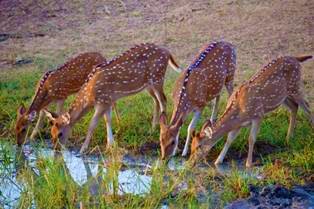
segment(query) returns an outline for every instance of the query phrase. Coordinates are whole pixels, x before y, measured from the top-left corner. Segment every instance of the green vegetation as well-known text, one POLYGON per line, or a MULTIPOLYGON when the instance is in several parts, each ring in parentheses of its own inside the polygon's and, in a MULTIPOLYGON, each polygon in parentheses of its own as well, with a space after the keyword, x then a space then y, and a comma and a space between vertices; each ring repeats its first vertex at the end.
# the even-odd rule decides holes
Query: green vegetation
MULTIPOLYGON (((64 63, 67 59, 82 52, 99 51, 108 59, 119 54, 135 44, 146 42, 152 42, 167 47, 180 65, 185 68, 203 44, 220 39, 232 42, 237 48, 237 63, 236 86, 247 79, 270 60, 280 55, 302 55, 313 54, 312 15, 312 10, 309 2, 289 0, 283 4, 280 0, 251 1, 237 0, 227 1, 147 1, 141 3, 134 1, 92 1, 88 3, 84 0, 70 1, 60 4, 50 0, 36 2, 28 0, 20 1, 12 0, 3 5, 1 28, 2 32, 20 36, 20 38, 10 38, 0 43, 0 188, 18 169, 16 182, 23 185, 18 208, 28 208, 32 205, 43 208, 160 208, 165 203, 171 208, 221 208, 228 202, 238 198, 246 197, 249 193, 249 185, 264 185, 278 183, 289 187, 296 184, 305 184, 313 180, 314 168, 314 132, 303 112, 299 110, 294 137, 286 145, 285 138, 288 126, 288 112, 282 107, 269 114, 264 120, 254 149, 254 159, 259 165, 251 171, 247 171, 239 166, 239 161, 243 166, 247 153, 248 129, 243 129, 226 156, 225 162, 233 164, 227 173, 222 174, 210 166, 171 171, 165 165, 148 170, 148 175, 152 177, 151 187, 147 195, 118 195, 118 170, 128 169, 120 161, 126 152, 136 155, 143 154, 148 157, 158 158, 159 129, 151 130, 153 101, 145 91, 118 101, 117 108, 121 115, 120 124, 113 118, 113 126, 116 148, 111 152, 103 152, 106 142, 103 121, 99 123, 89 148, 91 150, 101 150, 104 160, 111 163, 104 168, 108 171, 90 179, 83 185, 78 185, 72 178, 62 158, 39 156, 36 162, 40 175, 34 171, 16 151, 13 133, 17 107, 22 103, 29 107, 38 80, 44 72, 64 63), (31 64, 18 66, 13 64, 17 60, 27 58, 33 60, 31 64), (98 185, 99 194, 94 194, 90 189, 94 184, 98 185), (44 36, 30 36, 41 32, 44 36)), ((313 110, 314 100, 313 60, 302 64, 304 91, 313 110)), ((89 112, 74 128, 71 141, 74 148, 80 148, 93 112, 89 112)), ((172 109, 172 99, 171 94, 177 74, 169 69, 166 76, 165 91, 168 99, 167 110, 169 119, 172 109)), ((45 139, 49 139, 49 126, 47 123, 37 140, 31 144, 36 151, 47 145, 45 139)), ((208 156, 210 163, 216 158, 223 145, 222 139, 208 156)), ((183 147, 188 121, 181 130, 179 147, 183 147)), ((210 116, 210 109, 206 108, 197 127, 198 131, 206 118, 210 116)), ((224 93, 219 110, 221 115, 226 104, 226 93, 224 93)), ((75 96, 71 96, 66 103, 67 108, 75 96)), ((0 201, 4 197, 0 192, 0 201)), ((103 168, 104 161, 100 161, 103 168)))
MULTIPOLYGON (((220 195, 220 206, 235 199, 246 197, 249 193, 248 184, 263 185, 277 183, 288 186, 305 183, 314 170, 313 132, 307 119, 301 112, 298 116, 298 121, 294 137, 290 139, 289 145, 285 145, 285 137, 288 125, 288 112, 282 108, 268 115, 263 122, 255 149, 255 159, 263 164, 256 172, 262 176, 262 181, 243 170, 239 169, 235 162, 229 174, 219 176, 212 167, 202 170, 185 168, 179 171, 170 171, 164 166, 151 170, 152 182, 149 194, 144 196, 132 195, 117 196, 118 187, 117 178, 118 172, 121 168, 121 158, 125 152, 132 152, 137 154, 141 147, 151 143, 158 143, 159 130, 151 130, 151 123, 153 104, 152 100, 146 92, 122 99, 117 105, 122 117, 119 125, 114 119, 114 129, 117 145, 113 153, 104 153, 104 158, 111 162, 103 179, 98 184, 101 192, 96 196, 91 194, 89 181, 81 187, 72 179, 62 159, 41 157, 37 162, 41 175, 37 176, 34 171, 26 166, 19 171, 19 181, 25 184, 19 203, 19 208, 28 208, 32 203, 32 199, 39 208, 58 208, 64 206, 68 208, 74 208, 81 204, 86 208, 157 208, 166 202, 170 207, 205 208, 211 205, 214 200, 210 192, 205 190, 206 199, 199 203, 198 196, 207 188, 220 195), (177 187, 184 182, 188 184, 187 190, 178 191, 177 187)), ((35 86, 35 81, 40 78, 41 72, 35 67, 31 74, 27 68, 2 73, 1 82, 1 121, 0 125, 2 134, 1 140, 5 151, 1 156, 1 164, 9 164, 15 158, 9 155, 15 152, 11 145, 15 143, 13 132, 16 108, 22 100, 27 106, 31 100, 35 86)), ((227 155, 226 161, 240 153, 241 163, 244 163, 247 151, 247 143, 248 131, 244 129, 227 155)), ((84 135, 93 112, 89 112, 74 128, 72 140, 73 144, 80 146, 84 135)), ((104 125, 100 123, 93 138, 90 150, 97 148, 104 149, 105 145, 105 134, 104 125)), ((171 91, 176 74, 170 71, 167 75, 165 90, 168 97, 168 113, 171 113, 171 91)), ((48 123, 40 138, 44 139, 49 136, 48 123)), ((218 153, 223 144, 223 139, 211 152, 218 153)), ((205 117, 210 115, 210 110, 206 109, 201 123, 197 124, 199 129, 205 117)), ((181 136, 181 146, 183 146, 186 127, 185 123, 181 136)), ((159 149, 147 152, 151 156, 158 156, 159 149)), ((31 142, 39 147, 45 144, 43 139, 42 143, 31 142)), ((73 97, 68 100, 68 106, 73 97)), ((220 114, 225 104, 220 109, 220 114)), ((213 159, 213 153, 209 156, 213 159)))

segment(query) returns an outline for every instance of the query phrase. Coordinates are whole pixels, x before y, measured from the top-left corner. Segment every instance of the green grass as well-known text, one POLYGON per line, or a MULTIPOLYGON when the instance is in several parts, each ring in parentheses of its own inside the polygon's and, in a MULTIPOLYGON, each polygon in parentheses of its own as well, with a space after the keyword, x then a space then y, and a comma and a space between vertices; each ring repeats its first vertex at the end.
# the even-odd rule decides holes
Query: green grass
MULTIPOLYGON (((85 208, 158 208, 166 201, 170 208, 176 207, 185 208, 206 208, 207 202, 200 205, 197 201, 197 193, 195 192, 193 176, 189 174, 188 170, 181 170, 177 172, 169 172, 167 168, 162 164, 158 167, 153 168, 150 173, 152 180, 150 192, 145 195, 135 195, 127 194, 122 196, 118 194, 118 174, 121 167, 121 154, 117 148, 115 148, 103 158, 110 162, 106 167, 106 171, 103 175, 99 170, 97 176, 91 178, 84 184, 80 186, 73 180, 62 156, 58 156, 53 158, 39 155, 36 162, 36 166, 39 172, 34 172, 34 169, 28 166, 26 161, 17 158, 18 154, 14 156, 11 143, 3 143, 5 147, 1 157, 3 159, 10 159, 3 162, 9 165, 11 161, 16 161, 21 162, 17 175, 18 181, 24 185, 18 203, 18 208, 28 208, 33 205, 37 208, 77 208, 80 204, 85 208), (179 186, 181 182, 189 182, 189 189, 181 191, 174 195, 174 191, 179 186), (95 182, 98 182, 98 194, 92 195, 90 191, 95 182)), ((0 173, 3 179, 3 173, 0 173)), ((99 164, 102 165, 102 160, 99 164)))
MULTIPOLYGON (((25 168, 20 171, 19 180, 24 182, 26 186, 22 193, 19 204, 19 208, 27 208, 31 205, 33 199, 38 208, 56 208, 60 207, 75 208, 81 203, 86 208, 159 208, 165 202, 172 208, 209 208, 212 204, 213 198, 207 190, 207 200, 200 203, 197 198, 200 192, 209 187, 220 195, 220 207, 237 198, 243 198, 249 195, 248 184, 261 185, 278 183, 288 186, 306 183, 306 177, 314 173, 314 137, 313 130, 303 112, 299 112, 294 136, 286 146, 285 137, 288 125, 288 113, 285 109, 281 108, 267 115, 262 124, 258 140, 272 146, 275 150, 270 150, 264 154, 256 153, 262 163, 263 180, 258 180, 254 177, 248 176, 234 166, 230 174, 222 177, 217 182, 216 175, 212 168, 204 172, 197 169, 187 169, 177 172, 170 171, 163 167, 153 170, 151 174, 153 178, 151 192, 144 197, 135 195, 128 195, 120 196, 115 194, 107 195, 110 185, 117 190, 117 173, 121 166, 121 153, 115 154, 105 154, 112 162, 100 186, 103 194, 96 196, 91 195, 87 184, 80 187, 72 180, 62 160, 57 160, 46 158, 40 159, 40 167, 42 175, 36 176, 31 169, 25 168), (181 182, 185 182, 189 185, 187 190, 179 191, 175 196, 173 193, 181 182)), ((17 107, 23 102, 27 107, 31 101, 37 81, 41 76, 42 71, 38 69, 53 67, 52 61, 39 59, 31 66, 17 68, 11 71, 1 72, 0 81, 0 135, 1 145, 6 147, 1 156, 1 165, 8 163, 12 160, 9 153, 14 153, 12 146, 15 142, 13 131, 17 107)), ((121 116, 120 124, 113 118, 113 126, 114 134, 118 149, 137 152, 143 144, 154 142, 158 144, 159 129, 151 130, 151 123, 153 108, 153 102, 147 92, 142 93, 122 99, 116 104, 121 116)), ((92 115, 92 110, 74 127, 72 141, 80 146, 92 115)), ((247 148, 248 129, 243 129, 241 133, 231 148, 231 152, 236 153, 241 152, 246 158, 247 148)), ((168 99, 167 110, 169 118, 172 110, 171 93, 177 74, 169 70, 166 77, 165 90, 168 99)), ((99 146, 102 150, 105 146, 106 131, 102 120, 96 130, 90 148, 99 146)), ((201 128, 202 123, 210 114, 210 108, 206 108, 201 121, 196 128, 201 128)), ((223 112, 226 101, 226 93, 224 92, 219 114, 223 112)), ((213 149, 213 153, 219 152, 222 148, 224 139, 213 149)), ((186 122, 181 132, 181 139, 185 138, 188 121, 186 122)), ((49 136, 48 123, 43 131, 43 136, 49 136)), ((75 96, 71 96, 66 104, 67 108, 75 96)), ((152 155, 158 155, 159 150, 152 150, 152 155)), ((61 55, 56 63, 62 63, 61 55)))
MULTIPOLYGON (((0 144, 3 150, 0 154, 0 180, 10 177, 3 171, 11 171, 10 163, 16 163, 20 167, 19 180, 26 184, 19 202, 19 208, 28 208, 34 200, 38 208, 79 207, 80 201, 85 208, 160 208, 164 201, 172 208, 222 208, 225 203, 248 195, 248 184, 259 185, 279 183, 290 187, 295 184, 306 183, 314 172, 314 133, 303 113, 299 112, 294 136, 286 146, 285 137, 288 126, 288 112, 281 108, 267 115, 263 122, 257 141, 255 156, 259 158, 263 179, 257 181, 235 166, 229 175, 220 176, 212 166, 205 169, 187 169, 177 172, 170 171, 164 167, 152 170, 153 181, 151 192, 144 197, 133 195, 104 195, 111 184, 116 185, 117 171, 121 166, 120 162, 121 154, 128 151, 137 153, 142 145, 153 142, 158 144, 159 130, 151 130, 153 102, 146 92, 141 93, 118 101, 117 107, 122 116, 120 125, 113 118, 113 128, 115 139, 121 153, 104 153, 105 157, 111 159, 113 163, 101 184, 102 195, 92 196, 87 185, 79 187, 71 179, 62 161, 43 157, 40 162, 42 175, 38 178, 15 154, 15 141, 13 133, 17 107, 23 102, 28 107, 33 96, 36 84, 43 72, 57 67, 70 57, 85 51, 98 51, 109 59, 135 44, 143 42, 153 42, 168 48, 182 67, 186 66, 203 44, 215 40, 226 40, 234 44, 237 48, 238 69, 235 80, 238 85, 272 59, 279 55, 292 55, 313 54, 312 35, 306 31, 311 31, 311 21, 312 11, 308 4, 301 1, 287 1, 283 6, 282 1, 249 1, 239 0, 226 3, 222 1, 199 2, 187 1, 176 1, 172 2, 156 1, 136 4, 132 1, 110 1, 106 6, 101 2, 69 1, 61 5, 49 0, 36 2, 25 0, 14 9, 10 8, 12 4, 3 5, 4 24, 3 31, 14 34, 37 33, 45 33, 44 37, 12 39, 0 43, 3 50, 0 50, 0 144), (13 66, 1 66, 2 59, 14 63, 17 58, 29 58, 33 60, 32 64, 17 67, 13 66), (173 195, 174 190, 184 180, 188 185, 188 189, 173 195), (197 197, 203 191, 207 199, 200 204, 197 197)), ((248 129, 243 129, 226 156, 228 162, 240 153, 244 164, 247 152, 248 129)), ((313 61, 302 64, 302 70, 305 86, 304 90, 313 108, 313 61)), ((72 141, 80 147, 92 114, 92 110, 74 127, 72 141)), ((100 121, 89 148, 104 148, 106 135, 103 121, 100 121)), ((171 93, 177 74, 169 71, 166 77, 165 90, 168 100, 167 111, 170 118, 172 107, 171 93)), ((223 145, 223 139, 213 149, 209 158, 216 158, 223 145)), ((204 120, 211 115, 207 107, 197 127, 198 131, 204 120)), ((38 140, 32 143, 34 148, 45 146, 45 140, 38 140)), ((41 138, 49 137, 49 129, 47 123, 41 134, 41 138)), ((186 135, 187 121, 181 131, 180 138, 184 139, 186 135)), ((226 104, 225 92, 219 111, 220 115, 226 104)), ((150 150, 149 155, 159 155, 158 150, 150 150)), ((73 99, 73 95, 66 103, 67 108, 73 99)))

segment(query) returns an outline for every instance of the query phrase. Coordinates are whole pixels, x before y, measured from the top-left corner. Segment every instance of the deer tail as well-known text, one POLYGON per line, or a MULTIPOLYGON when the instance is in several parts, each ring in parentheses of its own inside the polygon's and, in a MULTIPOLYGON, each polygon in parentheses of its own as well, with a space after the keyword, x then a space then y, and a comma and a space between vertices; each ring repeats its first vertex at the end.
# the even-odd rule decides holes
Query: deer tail
POLYGON ((182 70, 178 65, 171 54, 170 55, 168 63, 175 71, 180 73, 181 71, 182 73, 182 70))
POLYGON ((313 58, 314 57, 310 55, 308 56, 295 57, 299 62, 303 62, 309 59, 313 58))

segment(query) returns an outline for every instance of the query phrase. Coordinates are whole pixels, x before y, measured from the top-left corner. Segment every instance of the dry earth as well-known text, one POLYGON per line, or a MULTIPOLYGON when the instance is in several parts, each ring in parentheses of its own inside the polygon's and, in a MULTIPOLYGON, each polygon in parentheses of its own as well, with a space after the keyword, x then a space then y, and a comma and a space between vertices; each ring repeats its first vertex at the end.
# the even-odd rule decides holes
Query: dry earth
MULTIPOLYGON (((0 5, 0 36, 0 69, 7 69, 11 70, 16 67, 9 65, 23 58, 28 58, 58 65, 68 58, 83 51, 99 51, 109 58, 118 54, 135 44, 143 42, 153 42, 168 47, 182 66, 187 66, 203 44, 215 40, 223 40, 230 41, 236 45, 238 53, 238 64, 239 68, 237 76, 238 84, 266 64, 272 59, 281 55, 301 55, 314 54, 314 0, 267 0, 263 1, 253 0, 248 1, 242 0, 211 1, 199 0, 194 1, 182 0, 171 1, 167 0, 156 1, 122 0, 117 1, 111 0, 101 1, 91 0, 63 1, 59 0, 55 1, 48 0, 36 1, 1 0, 0 5)), ((309 61, 303 65, 305 89, 311 104, 314 104, 314 76, 313 61, 309 61)), ((40 70, 45 71, 51 66, 41 65, 40 70)))

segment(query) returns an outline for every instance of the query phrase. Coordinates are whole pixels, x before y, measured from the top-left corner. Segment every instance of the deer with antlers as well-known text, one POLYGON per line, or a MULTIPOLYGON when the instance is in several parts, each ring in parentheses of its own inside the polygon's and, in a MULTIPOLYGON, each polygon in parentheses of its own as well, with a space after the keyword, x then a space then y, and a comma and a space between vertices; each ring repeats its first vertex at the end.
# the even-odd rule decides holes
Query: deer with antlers
POLYGON ((52 103, 57 103, 57 112, 61 113, 65 99, 70 95, 78 92, 90 74, 93 74, 93 67, 98 64, 106 62, 105 58, 101 54, 94 52, 89 52, 87 53, 83 53, 70 60, 56 70, 54 71, 47 71, 38 82, 35 95, 29 108, 27 109, 22 105, 18 108, 17 115, 17 121, 15 127, 15 132, 18 145, 22 145, 25 141, 28 126, 36 117, 39 111, 39 118, 35 127, 31 135, 31 139, 35 137, 42 126, 44 114, 42 110, 52 103))
POLYGON ((153 123, 158 122, 160 112, 165 111, 166 105, 166 98, 163 89, 164 78, 168 62, 175 70, 180 71, 180 70, 169 51, 154 44, 147 43, 133 47, 118 57, 105 64, 99 65, 97 71, 83 87, 77 95, 68 112, 63 114, 58 117, 50 112, 46 111, 47 115, 53 123, 51 130, 51 134, 54 141, 58 139, 62 142, 66 141, 71 127, 88 111, 93 107, 95 111, 90 123, 86 137, 80 151, 82 153, 88 148, 93 132, 100 118, 103 116, 105 117, 107 133, 107 149, 114 143, 111 125, 111 104, 121 98, 140 92, 146 88, 153 98, 155 105, 153 123))
POLYGON ((300 63, 308 59, 312 58, 312 56, 295 57, 289 57, 287 56, 278 58, 270 63, 257 73, 247 82, 246 82, 230 97, 225 111, 218 121, 213 124, 208 120, 203 126, 200 133, 194 134, 191 149, 191 160, 195 160, 200 157, 205 157, 205 155, 219 140, 224 134, 228 133, 228 137, 223 149, 215 162, 216 165, 222 163, 226 153, 242 127, 251 126, 249 138, 249 148, 246 164, 247 168, 252 166, 252 161, 253 149, 262 119, 266 113, 273 111, 281 105, 286 106, 290 112, 290 122, 286 138, 288 140, 293 133, 295 127, 297 111, 300 106, 310 119, 313 127, 314 125, 314 116, 311 114, 310 109, 301 92, 301 67, 300 63))
POLYGON ((170 124, 166 125, 166 116, 164 112, 160 118, 160 142, 162 159, 164 159, 175 154, 177 148, 180 128, 189 113, 193 112, 194 114, 193 118, 188 127, 188 131, 185 145, 182 156, 186 156, 188 151, 189 142, 191 137, 191 134, 194 129, 196 124, 200 117, 202 111, 209 102, 215 98, 211 118, 212 122, 216 119, 220 95, 223 87, 225 86, 230 96, 233 91, 233 83, 236 66, 236 55, 235 48, 232 44, 225 42, 214 42, 205 46, 200 53, 188 68, 180 76, 177 80, 173 93, 174 103, 174 107, 170 124))

